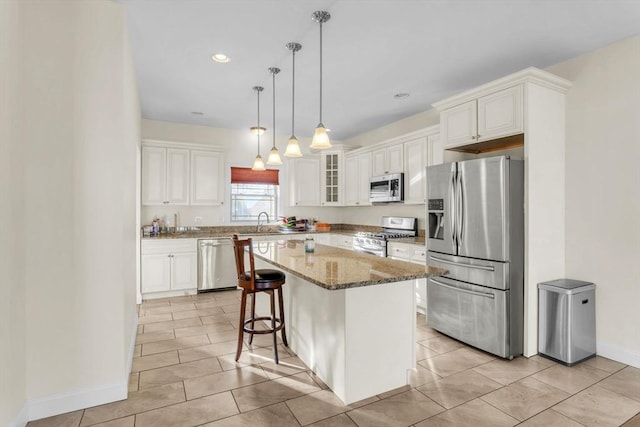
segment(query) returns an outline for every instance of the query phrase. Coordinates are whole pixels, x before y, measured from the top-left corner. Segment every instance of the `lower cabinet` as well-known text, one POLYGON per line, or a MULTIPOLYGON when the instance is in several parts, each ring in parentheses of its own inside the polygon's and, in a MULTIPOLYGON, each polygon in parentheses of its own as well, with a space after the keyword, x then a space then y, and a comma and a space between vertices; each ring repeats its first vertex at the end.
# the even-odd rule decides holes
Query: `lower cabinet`
MULTIPOLYGON (((393 259, 426 265, 426 249, 424 245, 401 242, 397 242, 389 241, 387 249, 387 257, 393 259)), ((426 279, 415 280, 416 304, 416 310, 426 315, 426 279)))
POLYGON ((353 236, 344 234, 336 234, 332 233, 331 238, 332 242, 332 246, 334 246, 345 249, 353 249, 353 236))
POLYGON ((197 239, 173 239, 169 240, 143 240, 141 246, 141 294, 161 293, 172 293, 171 295, 194 292, 197 290, 197 239))

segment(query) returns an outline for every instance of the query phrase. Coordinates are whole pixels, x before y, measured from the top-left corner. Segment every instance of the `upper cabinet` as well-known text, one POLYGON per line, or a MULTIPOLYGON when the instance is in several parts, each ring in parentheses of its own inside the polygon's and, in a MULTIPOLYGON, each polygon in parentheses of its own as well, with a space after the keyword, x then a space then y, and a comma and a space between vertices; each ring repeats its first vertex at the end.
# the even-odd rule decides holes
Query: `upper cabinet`
POLYGON ((430 166, 444 163, 444 150, 442 141, 440 133, 435 133, 427 137, 428 145, 427 165, 430 166))
POLYGON ((366 206, 371 204, 369 196, 370 191, 371 163, 371 151, 359 154, 347 154, 345 157, 345 171, 344 175, 345 179, 345 206, 366 206))
POLYGON ((407 137, 407 140, 403 143, 404 161, 404 204, 424 204, 426 196, 426 167, 431 164, 432 157, 436 157, 436 161, 442 162, 442 150, 436 145, 439 141, 438 131, 440 127, 436 125, 407 137))
POLYGON ((522 133, 524 129, 523 110, 523 93, 522 84, 491 93, 446 109, 442 110, 440 115, 441 121, 442 137, 444 148, 448 149, 491 140, 522 133))
POLYGON ((223 174, 223 157, 222 152, 212 147, 200 146, 159 141, 144 141, 142 149, 141 182, 141 197, 143 205, 188 205, 213 206, 222 204, 224 199, 223 174))
POLYGON ((321 153, 321 206, 340 206, 344 205, 343 183, 344 163, 344 155, 342 151, 326 151, 321 153))
POLYGON ((189 201, 189 150, 183 149, 148 146, 142 146, 142 205, 187 205, 189 201))
POLYGON ((289 202, 290 206, 320 206, 320 159, 312 157, 297 158, 289 159, 289 166, 287 167, 290 199, 289 202))
POLYGON ((206 206, 214 206, 223 204, 224 199, 223 178, 223 158, 222 153, 213 151, 195 150, 191 150, 191 189, 190 193, 191 199, 191 205, 206 206))
POLYGON ((396 144, 377 149, 372 152, 371 175, 374 176, 378 176, 393 173, 402 173, 404 168, 403 165, 403 144, 396 144))

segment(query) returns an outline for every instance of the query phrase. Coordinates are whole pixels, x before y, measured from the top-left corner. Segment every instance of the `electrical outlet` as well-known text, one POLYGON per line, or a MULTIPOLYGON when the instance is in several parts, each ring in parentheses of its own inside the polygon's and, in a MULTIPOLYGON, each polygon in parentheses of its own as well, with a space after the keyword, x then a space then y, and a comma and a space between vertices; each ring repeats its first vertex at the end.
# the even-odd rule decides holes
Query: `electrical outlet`
POLYGON ((202 222, 203 218, 199 216, 196 216, 194 219, 194 223, 196 224, 200 224, 202 222))

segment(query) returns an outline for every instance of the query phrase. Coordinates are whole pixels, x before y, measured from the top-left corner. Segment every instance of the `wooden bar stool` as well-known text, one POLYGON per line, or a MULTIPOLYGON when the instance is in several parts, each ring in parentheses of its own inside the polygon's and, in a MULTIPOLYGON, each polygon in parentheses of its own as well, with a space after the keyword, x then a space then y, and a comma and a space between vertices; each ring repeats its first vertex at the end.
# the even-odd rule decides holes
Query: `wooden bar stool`
POLYGON ((281 330, 283 344, 288 347, 286 336, 282 290, 282 286, 285 282, 285 274, 281 271, 273 269, 255 269, 253 247, 251 238, 240 240, 235 233, 233 239, 238 281, 238 286, 242 288, 241 309, 240 313, 238 345, 235 360, 238 361, 242 350, 244 332, 251 334, 249 344, 252 344, 253 334, 273 334, 273 340, 275 363, 279 363, 277 347, 277 332, 281 330), (257 292, 266 292, 270 298, 270 316, 255 317, 255 298, 257 292), (251 317, 245 320, 246 303, 248 294, 252 294, 251 317), (270 321, 270 329, 255 330, 255 321, 270 321), (246 271, 245 264, 245 250, 248 247, 250 269, 246 271), (280 317, 276 317, 275 303, 276 293, 277 293, 280 317))

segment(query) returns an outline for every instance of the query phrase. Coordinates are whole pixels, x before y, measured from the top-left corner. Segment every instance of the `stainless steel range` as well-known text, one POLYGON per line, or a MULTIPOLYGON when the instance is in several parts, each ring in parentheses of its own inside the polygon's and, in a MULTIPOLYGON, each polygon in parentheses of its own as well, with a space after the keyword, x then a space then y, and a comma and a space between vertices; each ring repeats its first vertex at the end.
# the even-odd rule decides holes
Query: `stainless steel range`
POLYGON ((382 225, 383 229, 379 232, 360 232, 355 235, 353 239, 353 250, 372 254, 378 256, 383 257, 387 257, 387 243, 388 239, 413 237, 417 235, 417 218, 407 217, 394 217, 386 216, 382 218, 382 225))

